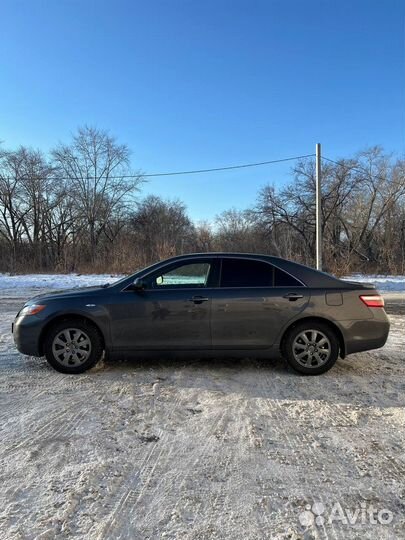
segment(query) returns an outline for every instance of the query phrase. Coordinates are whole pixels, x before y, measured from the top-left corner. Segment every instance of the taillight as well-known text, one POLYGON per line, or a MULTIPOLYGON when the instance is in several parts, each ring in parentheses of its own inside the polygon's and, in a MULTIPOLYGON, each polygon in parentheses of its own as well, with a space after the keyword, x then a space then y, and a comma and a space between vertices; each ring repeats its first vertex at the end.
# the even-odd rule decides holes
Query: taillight
POLYGON ((385 304, 382 296, 377 294, 375 295, 361 295, 360 298, 366 306, 371 307, 381 307, 383 308, 385 304))

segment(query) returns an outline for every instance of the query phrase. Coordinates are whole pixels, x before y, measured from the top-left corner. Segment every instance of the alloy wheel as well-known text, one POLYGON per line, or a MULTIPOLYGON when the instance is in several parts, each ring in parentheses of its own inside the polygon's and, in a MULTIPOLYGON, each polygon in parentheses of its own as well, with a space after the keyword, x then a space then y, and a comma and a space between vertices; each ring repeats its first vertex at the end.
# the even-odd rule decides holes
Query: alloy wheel
POLYGON ((313 329, 308 329, 299 333, 294 340, 292 350, 294 358, 300 365, 309 368, 317 368, 325 364, 329 359, 331 355, 331 344, 329 338, 324 333, 319 330, 313 329))
POLYGON ((89 337, 83 330, 76 328, 66 328, 57 333, 52 342, 52 352, 56 361, 65 366, 73 367, 84 363, 89 357, 91 353, 91 342, 89 337))

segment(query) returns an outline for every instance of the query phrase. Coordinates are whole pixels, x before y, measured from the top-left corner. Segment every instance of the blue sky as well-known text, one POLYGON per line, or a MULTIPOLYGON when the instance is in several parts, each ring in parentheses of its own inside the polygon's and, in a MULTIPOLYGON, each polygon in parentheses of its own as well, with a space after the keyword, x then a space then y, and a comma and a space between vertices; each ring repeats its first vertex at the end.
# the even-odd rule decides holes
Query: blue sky
MULTIPOLYGON (((324 154, 332 158, 350 155, 365 147, 377 144, 401 157, 405 148, 405 3, 398 0, 273 1, 177 0, 165 1, 79 0, 2 0, 0 50, 0 138, 8 148, 22 144, 47 150, 58 141, 66 141, 79 125, 87 124, 108 130, 132 149, 134 167, 147 172, 201 168, 268 160, 314 152, 315 142, 322 142, 324 154)), ((231 207, 243 208, 253 203, 259 188, 267 183, 281 184, 289 178, 291 163, 232 172, 151 179, 142 191, 184 200, 194 220, 211 219, 222 210, 231 207)))

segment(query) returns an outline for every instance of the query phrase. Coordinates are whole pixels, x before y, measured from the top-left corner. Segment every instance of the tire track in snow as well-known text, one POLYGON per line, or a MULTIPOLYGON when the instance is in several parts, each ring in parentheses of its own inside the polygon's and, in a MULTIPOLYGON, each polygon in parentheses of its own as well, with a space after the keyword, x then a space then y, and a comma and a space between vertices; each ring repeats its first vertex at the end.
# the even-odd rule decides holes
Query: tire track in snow
MULTIPOLYGON (((161 458, 167 453, 166 443, 169 435, 163 434, 158 443, 155 444, 144 460, 137 474, 135 482, 131 480, 130 487, 124 486, 124 492, 113 514, 114 516, 109 525, 103 533, 98 539, 105 538, 126 538, 132 535, 130 527, 134 525, 134 519, 139 519, 142 523, 143 528, 147 527, 150 523, 145 521, 148 514, 141 519, 137 518, 134 514, 135 509, 145 495, 154 474, 160 464, 165 470, 167 464, 167 460, 161 458), (118 519, 123 516, 127 516, 127 519, 118 519), (129 507, 131 507, 131 512, 128 511, 129 507)), ((206 443, 201 452, 202 457, 210 443, 209 434, 213 432, 218 421, 218 419, 209 426, 206 432, 206 443)), ((198 457, 190 455, 189 463, 198 461, 198 457)), ((155 490, 155 498, 159 500, 160 491, 158 487, 155 490)), ((181 463, 180 459, 177 460, 177 467, 181 463)), ((181 472, 176 475, 179 476, 181 472)))
MULTIPOLYGON (((128 504, 133 501, 138 499, 139 495, 137 488, 141 480, 143 472, 149 467, 149 470, 153 469, 149 464, 153 455, 156 451, 157 446, 153 442, 153 447, 147 452, 145 457, 140 460, 139 471, 130 478, 129 486, 123 477, 119 482, 115 482, 114 491, 109 497, 113 500, 107 505, 113 509, 109 512, 107 520, 98 525, 95 530, 95 537, 99 540, 106 538, 111 538, 111 530, 114 530, 115 524, 128 504)), ((172 405, 166 418, 169 421, 180 402, 179 392, 172 405)), ((164 443, 168 433, 161 433, 159 442, 162 446, 158 450, 158 455, 155 460, 155 464, 162 452, 164 443)), ((129 472, 130 475, 134 467, 131 466, 129 472)), ((115 533, 114 537, 119 538, 115 533)), ((152 399, 154 405, 154 396, 152 399)))
MULTIPOLYGON (((16 443, 4 448, 2 455, 3 459, 9 457, 22 448, 27 448, 35 445, 41 442, 45 439, 54 439, 60 437, 68 437, 78 426, 85 416, 86 409, 81 409, 75 413, 74 412, 77 408, 77 402, 69 407, 64 409, 63 414, 60 411, 54 412, 50 419, 47 420, 36 429, 34 421, 30 425, 30 430, 34 429, 34 436, 31 432, 16 443)), ((85 406, 83 402, 79 406, 85 406)))
MULTIPOLYGON (((261 394, 263 396, 259 405, 270 413, 269 421, 274 429, 278 441, 284 441, 288 450, 281 453, 282 459, 281 463, 283 476, 288 479, 283 489, 289 492, 288 498, 303 500, 307 502, 321 502, 326 505, 331 502, 328 496, 324 493, 317 473, 313 474, 310 483, 308 476, 300 476, 300 486, 297 490, 297 473, 299 474, 298 466, 293 461, 291 466, 291 459, 298 453, 304 456, 305 466, 309 473, 313 462, 317 461, 317 456, 311 443, 314 437, 308 435, 308 431, 303 431, 302 426, 298 430, 296 422, 291 420, 288 410, 283 404, 293 401, 288 399, 282 399, 279 385, 284 383, 284 378, 269 377, 266 369, 263 377, 259 377, 261 394), (275 394, 277 398, 268 397, 275 394)), ((346 540, 333 526, 329 532, 332 538, 346 540)), ((298 514, 305 508, 295 508, 297 514, 291 516, 291 522, 298 524, 298 514)), ((311 400, 302 392, 299 396, 299 401, 311 400)), ((315 538, 319 538, 319 529, 311 530, 315 538)), ((284 511, 290 512, 289 508, 284 508, 284 511)), ((283 523, 285 518, 282 514, 283 523)))

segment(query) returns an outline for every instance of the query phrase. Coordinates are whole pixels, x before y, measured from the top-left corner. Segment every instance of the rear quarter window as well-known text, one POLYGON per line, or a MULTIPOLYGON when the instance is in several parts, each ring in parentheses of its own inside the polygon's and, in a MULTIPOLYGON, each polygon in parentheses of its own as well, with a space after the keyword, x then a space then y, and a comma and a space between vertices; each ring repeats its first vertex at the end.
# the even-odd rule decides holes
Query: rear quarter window
POLYGON ((292 276, 276 267, 274 267, 274 286, 283 287, 302 287, 303 285, 302 283, 292 276))

